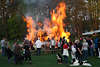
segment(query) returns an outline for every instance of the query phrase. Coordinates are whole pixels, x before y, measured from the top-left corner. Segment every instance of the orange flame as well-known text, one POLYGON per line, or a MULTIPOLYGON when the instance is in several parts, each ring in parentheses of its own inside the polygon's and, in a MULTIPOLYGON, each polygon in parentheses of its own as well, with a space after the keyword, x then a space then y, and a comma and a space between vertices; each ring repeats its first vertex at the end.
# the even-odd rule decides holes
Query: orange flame
POLYGON ((37 37, 41 38, 39 39, 43 41, 48 39, 49 37, 50 39, 54 37, 56 39, 54 40, 59 40, 61 36, 62 37, 65 37, 69 43, 69 40, 70 32, 65 32, 64 28, 64 24, 63 21, 66 17, 66 4, 64 2, 60 2, 56 8, 56 9, 51 12, 51 21, 48 19, 46 17, 44 21, 42 25, 40 22, 39 21, 37 25, 40 26, 40 28, 38 29, 35 28, 37 27, 36 24, 32 18, 33 17, 28 17, 24 18, 24 20, 27 24, 27 32, 28 32, 27 36, 26 36, 28 40, 35 41, 33 40, 37 37), (41 27, 41 25, 43 27, 42 29, 41 27))
POLYGON ((31 41, 33 41, 35 37, 36 36, 34 36, 36 31, 35 27, 36 27, 33 19, 31 19, 33 18, 29 16, 25 18, 24 19, 24 20, 27 24, 27 30, 28 34, 26 36, 27 39, 31 41))
POLYGON ((53 10, 52 14, 51 12, 51 19, 52 17, 51 21, 52 19, 52 24, 55 25, 54 28, 56 27, 56 29, 51 29, 54 31, 56 30, 57 32, 55 37, 58 39, 59 39, 59 35, 61 37, 65 37, 69 43, 69 39, 68 39, 70 35, 70 33, 69 32, 65 32, 64 29, 64 25, 63 21, 66 17, 66 4, 63 2, 61 2, 61 4, 60 2, 56 8, 56 10, 53 10))

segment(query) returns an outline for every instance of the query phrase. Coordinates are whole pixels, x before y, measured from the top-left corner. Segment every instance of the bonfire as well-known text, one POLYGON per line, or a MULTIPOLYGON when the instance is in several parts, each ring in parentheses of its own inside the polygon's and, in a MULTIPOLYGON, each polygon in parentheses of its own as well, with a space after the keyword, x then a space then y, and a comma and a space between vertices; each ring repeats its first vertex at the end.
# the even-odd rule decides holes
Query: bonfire
POLYGON ((64 24, 65 26, 64 22, 63 22, 66 17, 66 6, 65 2, 60 2, 55 9, 50 12, 51 16, 51 19, 47 18, 44 18, 46 19, 42 22, 35 22, 33 18, 30 16, 28 16, 24 17, 24 21, 26 22, 27 26, 27 30, 28 34, 26 36, 27 39, 33 42, 34 42, 35 38, 39 37, 41 41, 44 41, 48 39, 49 37, 50 39, 53 38, 56 40, 61 40, 59 39, 65 37, 65 38, 67 41, 68 43, 69 41, 70 32, 66 32, 64 29, 64 24))

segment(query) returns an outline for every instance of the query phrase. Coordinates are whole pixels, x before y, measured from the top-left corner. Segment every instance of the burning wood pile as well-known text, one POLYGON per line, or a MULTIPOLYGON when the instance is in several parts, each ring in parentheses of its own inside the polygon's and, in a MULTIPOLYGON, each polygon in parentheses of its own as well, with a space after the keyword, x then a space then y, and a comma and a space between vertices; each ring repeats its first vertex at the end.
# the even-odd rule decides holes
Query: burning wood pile
POLYGON ((31 16, 24 17, 24 21, 26 22, 27 26, 27 30, 28 34, 26 36, 27 39, 33 42, 34 42, 35 38, 38 38, 39 37, 41 41, 49 40, 47 39, 50 38, 50 39, 53 38, 56 40, 58 40, 62 37, 66 37, 65 38, 69 43, 69 40, 70 32, 65 32, 64 28, 64 24, 63 21, 66 17, 66 4, 64 2, 60 2, 55 9, 50 12, 51 16, 51 20, 47 18, 46 17, 43 23, 39 22, 35 22, 31 16))

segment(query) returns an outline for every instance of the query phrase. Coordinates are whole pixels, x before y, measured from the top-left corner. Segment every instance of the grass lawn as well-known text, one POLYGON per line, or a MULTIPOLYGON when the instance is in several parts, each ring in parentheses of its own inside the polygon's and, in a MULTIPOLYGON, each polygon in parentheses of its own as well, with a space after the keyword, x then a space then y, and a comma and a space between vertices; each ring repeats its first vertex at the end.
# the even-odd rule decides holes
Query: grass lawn
MULTIPOLYGON (((65 64, 57 64, 56 61, 56 56, 55 55, 49 56, 47 55, 43 56, 45 55, 39 56, 32 56, 32 64, 26 64, 28 63, 21 64, 17 64, 17 65, 12 62, 10 63, 8 63, 7 58, 8 57, 2 57, 0 54, 0 67, 70 67, 68 63, 67 65, 65 64)), ((99 59, 95 57, 91 57, 90 59, 89 57, 89 61, 93 66, 91 67, 99 67, 100 65, 100 59, 99 59)), ((87 67, 85 66, 77 66, 80 67, 87 67)))

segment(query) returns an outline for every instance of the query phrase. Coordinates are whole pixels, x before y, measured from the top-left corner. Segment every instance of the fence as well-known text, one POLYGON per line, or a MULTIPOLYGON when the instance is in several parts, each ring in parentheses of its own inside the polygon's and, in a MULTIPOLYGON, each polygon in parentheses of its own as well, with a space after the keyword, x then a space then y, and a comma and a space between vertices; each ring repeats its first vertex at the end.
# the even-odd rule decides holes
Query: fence
MULTIPOLYGON (((48 55, 57 54, 58 52, 61 53, 61 49, 57 49, 56 51, 56 49, 54 50, 48 49, 50 50, 42 49, 41 50, 41 55, 48 55)), ((31 50, 32 55, 36 55, 37 54, 37 50, 31 50)))

